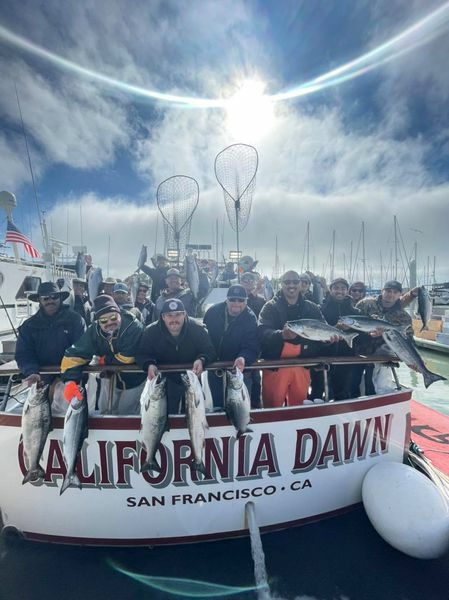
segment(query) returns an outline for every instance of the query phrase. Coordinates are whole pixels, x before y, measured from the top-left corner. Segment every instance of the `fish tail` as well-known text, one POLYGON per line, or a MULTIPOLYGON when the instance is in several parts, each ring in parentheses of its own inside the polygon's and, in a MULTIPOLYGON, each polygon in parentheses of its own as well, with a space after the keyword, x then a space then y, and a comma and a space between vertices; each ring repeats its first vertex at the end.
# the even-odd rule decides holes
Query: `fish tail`
POLYGON ((423 372, 424 384, 427 389, 432 383, 433 383, 437 381, 443 381, 447 380, 447 378, 443 376, 434 373, 430 371, 425 371, 423 372))
POLYGON ((34 482, 40 479, 45 477, 46 474, 42 467, 38 466, 36 469, 32 469, 28 470, 24 477, 22 481, 22 485, 23 485, 28 482, 34 482))
POLYGON ((151 471, 155 471, 159 473, 161 472, 161 468, 160 466, 155 459, 151 459, 153 460, 148 460, 141 466, 140 471, 141 473, 151 471))
POLYGON ((351 333, 345 335, 344 338, 349 347, 352 348, 354 339, 360 334, 356 333, 351 333))
POLYGON ((67 474, 64 478, 63 483, 60 490, 60 495, 68 488, 73 485, 77 487, 82 490, 82 486, 80 481, 76 473, 71 473, 73 474, 67 474))
POLYGON ((429 329, 427 325, 428 324, 423 324, 423 326, 420 330, 420 332, 425 331, 425 330, 428 331, 429 329))
POLYGON ((192 465, 192 469, 197 472, 202 473, 205 477, 206 475, 206 471, 205 466, 203 461, 202 460, 199 462, 193 461, 192 465))
POLYGON ((239 430, 238 429, 236 438, 238 439, 243 435, 247 433, 252 433, 253 431, 251 428, 247 427, 246 426, 245 430, 239 430))

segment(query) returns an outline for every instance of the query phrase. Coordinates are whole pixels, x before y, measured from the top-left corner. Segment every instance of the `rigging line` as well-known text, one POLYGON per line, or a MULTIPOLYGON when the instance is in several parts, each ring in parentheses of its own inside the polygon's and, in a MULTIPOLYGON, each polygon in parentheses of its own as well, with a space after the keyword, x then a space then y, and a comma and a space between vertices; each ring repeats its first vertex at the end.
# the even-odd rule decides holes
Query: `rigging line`
POLYGON ((361 228, 359 235, 359 236, 356 253, 355 258, 353 262, 353 270, 351 280, 353 281, 357 272, 356 270, 357 268, 358 257, 361 241, 362 234, 362 230, 361 228))
POLYGON ((38 215, 41 231, 43 241, 45 250, 47 251, 45 235, 44 234, 44 230, 42 222, 41 213, 37 192, 33 170, 30 155, 27 137, 23 119, 21 107, 18 92, 16 83, 14 82, 15 91, 19 112, 21 123, 22 130, 25 142, 29 166, 34 194, 38 215))

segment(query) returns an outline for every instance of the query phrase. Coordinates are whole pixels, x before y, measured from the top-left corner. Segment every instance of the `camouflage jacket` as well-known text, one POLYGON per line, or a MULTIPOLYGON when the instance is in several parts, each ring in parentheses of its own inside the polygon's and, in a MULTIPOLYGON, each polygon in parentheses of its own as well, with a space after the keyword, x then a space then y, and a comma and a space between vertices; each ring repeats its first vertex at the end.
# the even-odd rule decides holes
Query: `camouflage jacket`
MULTIPOLYGON (((382 305, 381 296, 376 298, 364 298, 357 303, 356 308, 360 310, 361 314, 375 318, 379 318, 385 320, 394 325, 408 325, 407 336, 413 341, 412 318, 402 307, 400 298, 392 307, 387 308, 382 305)), ((356 338, 355 348, 357 353, 366 355, 375 353, 384 343, 383 337, 374 338, 367 334, 361 334, 356 338)))

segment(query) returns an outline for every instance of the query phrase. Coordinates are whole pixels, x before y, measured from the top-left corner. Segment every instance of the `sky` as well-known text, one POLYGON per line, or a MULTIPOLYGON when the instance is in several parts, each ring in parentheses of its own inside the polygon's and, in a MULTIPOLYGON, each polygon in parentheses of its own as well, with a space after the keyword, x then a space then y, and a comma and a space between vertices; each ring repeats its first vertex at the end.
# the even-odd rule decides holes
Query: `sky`
MULTIPOLYGON (((231 144, 250 144, 258 150, 258 166, 248 223, 240 235, 240 250, 258 259, 260 272, 273 275, 277 237, 279 269, 307 269, 306 230, 310 231, 309 268, 329 278, 331 273, 354 280, 363 278, 362 221, 365 234, 365 278, 374 286, 395 272, 394 215, 397 219, 397 277, 406 283, 402 268, 417 247, 418 279, 425 284, 433 278, 434 256, 436 281, 449 281, 448 239, 449 209, 449 71, 449 2, 409 0, 270 0, 250 1, 104 0, 67 3, 56 0, 3 0, 0 6, 0 189, 16 194, 15 223, 39 249, 43 248, 23 129, 28 142, 39 206, 53 237, 71 245, 86 244, 96 263, 113 276, 124 277, 135 271, 141 246, 147 243, 150 255, 164 249, 164 236, 156 201, 157 185, 173 175, 187 175, 199 183, 199 202, 192 219, 190 243, 215 245, 217 229, 219 259, 236 249, 236 238, 226 216, 223 192, 214 174, 215 155, 231 144), (24 119, 22 129, 16 91, 24 119)), ((239 165, 239 177, 250 181, 254 170, 250 162, 239 165)), ((226 174, 232 188, 236 170, 226 174)), ((0 240, 7 221, 1 219, 0 240)))

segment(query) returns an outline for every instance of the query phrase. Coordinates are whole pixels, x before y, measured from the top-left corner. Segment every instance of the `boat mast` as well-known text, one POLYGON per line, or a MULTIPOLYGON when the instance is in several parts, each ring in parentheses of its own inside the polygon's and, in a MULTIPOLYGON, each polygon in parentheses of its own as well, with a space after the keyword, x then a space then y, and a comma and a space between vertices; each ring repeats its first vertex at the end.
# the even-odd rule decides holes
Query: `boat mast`
POLYGON ((332 248, 331 263, 331 267, 330 280, 331 282, 334 278, 335 258, 335 230, 333 230, 332 239, 332 248))
POLYGON ((363 282, 366 283, 366 265, 365 244, 365 225, 363 221, 362 222, 362 247, 363 275, 363 282))
POLYGON ((44 220, 43 220, 36 188, 34 174, 31 161, 27 137, 26 132, 24 125, 22 112, 17 88, 16 84, 14 84, 17 102, 20 118, 22 131, 24 138, 29 167, 34 195, 40 226, 43 242, 45 254, 49 254, 49 242, 45 224, 44 220))
POLYGON ((397 227, 397 219, 395 214, 394 216, 394 239, 395 259, 394 279, 397 280, 398 276, 398 248, 397 227))
POLYGON ((307 253, 306 270, 309 271, 310 271, 310 223, 308 220, 307 225, 307 244, 306 249, 307 247, 307 253))

